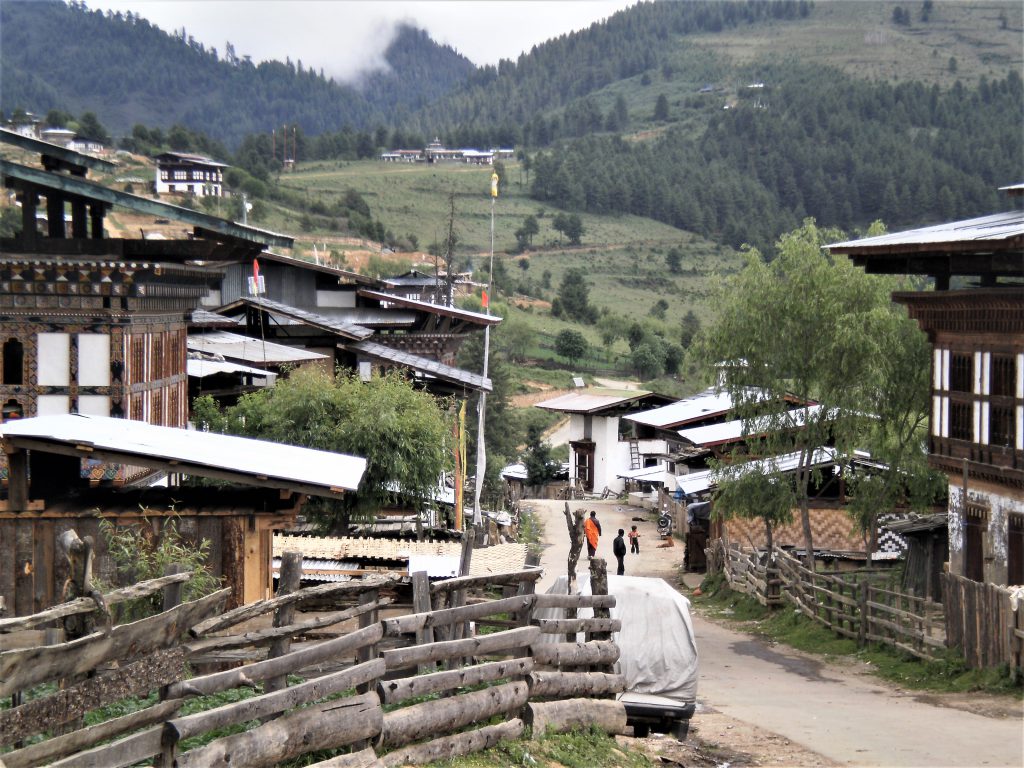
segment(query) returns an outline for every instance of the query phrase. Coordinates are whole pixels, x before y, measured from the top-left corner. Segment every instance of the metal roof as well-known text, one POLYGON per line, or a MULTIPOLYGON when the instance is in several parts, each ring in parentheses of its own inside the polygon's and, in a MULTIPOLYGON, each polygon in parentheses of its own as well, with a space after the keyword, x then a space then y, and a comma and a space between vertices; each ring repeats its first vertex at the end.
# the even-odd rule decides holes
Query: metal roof
POLYGON ((496 325, 501 322, 502 318, 492 315, 465 310, 450 306, 440 305, 429 302, 418 300, 379 291, 360 289, 359 295, 366 298, 392 304, 397 306, 421 309, 430 313, 448 316, 480 325, 496 325))
POLYGON ((251 363, 274 364, 293 363, 316 360, 325 360, 328 356, 300 348, 292 347, 225 331, 210 331, 190 334, 187 340, 188 349, 202 352, 208 355, 218 355, 224 358, 245 361, 251 363))
POLYGON ((567 393, 546 401, 536 403, 535 407, 548 410, 569 413, 592 414, 608 408, 618 408, 624 405, 639 401, 653 393, 641 390, 618 390, 598 388, 591 388, 584 390, 567 393))
POLYGON ((111 171, 118 167, 115 163, 71 150, 65 147, 4 129, 0 129, 0 141, 33 152, 39 152, 41 156, 56 160, 65 167, 78 168, 86 168, 99 171, 111 171))
POLYGON ((285 265, 318 272, 335 276, 339 278, 339 283, 346 281, 368 285, 378 286, 382 284, 382 280, 329 265, 321 264, 301 258, 276 253, 272 251, 264 251, 259 255, 258 260, 285 265))
POLYGON ((227 318, 205 309, 199 308, 193 310, 189 325, 195 327, 237 327, 238 323, 234 319, 227 318))
POLYGON ((873 250, 890 252, 896 249, 917 249, 919 245, 929 246, 955 244, 975 244, 989 248, 1024 236, 1024 211, 1011 211, 965 220, 945 223, 916 229, 830 244, 825 247, 838 252, 873 250))
MULTIPOLYGON (((742 474, 753 471, 786 472, 793 472, 799 467, 801 451, 787 454, 745 462, 736 466, 736 471, 742 474)), ((697 494, 705 492, 717 486, 721 473, 711 470, 676 476, 676 486, 685 494, 697 494)), ((822 447, 814 450, 811 461, 811 467, 827 466, 836 462, 838 453, 833 449, 822 447)))
POLYGON ((254 368, 229 362, 207 359, 199 359, 191 358, 187 361, 187 376, 195 378, 204 378, 208 376, 227 373, 247 374, 266 379, 268 384, 272 386, 278 374, 261 369, 254 368))
MULTIPOLYGON (((697 446, 710 447, 776 431, 803 426, 805 422, 805 412, 802 407, 786 412, 787 423, 780 423, 781 414, 761 419, 733 420, 721 423, 687 429, 679 430, 679 436, 697 446)), ((807 410, 812 416, 820 411, 822 406, 817 405, 808 406, 807 410)))
POLYGON ((212 233, 258 244, 292 248, 294 240, 290 237, 240 224, 183 207, 112 189, 79 177, 51 172, 14 163, 0 158, 0 175, 47 189, 51 189, 97 201, 120 206, 142 213, 176 220, 199 227, 212 233))
POLYGON ((694 421, 706 419, 726 413, 733 407, 732 397, 727 392, 717 392, 712 388, 698 394, 662 407, 623 417, 636 423, 664 429, 694 421))
POLYGON ((487 392, 492 391, 492 383, 490 379, 471 372, 441 363, 435 360, 392 348, 372 341, 362 341, 343 345, 346 350, 357 352, 369 357, 401 365, 430 376, 454 383, 461 384, 475 390, 487 392))
POLYGON ((294 307, 266 298, 256 299, 248 297, 243 297, 221 309, 222 312, 229 309, 240 306, 246 306, 259 309, 275 315, 279 315, 318 329, 339 335, 348 339, 363 340, 373 335, 373 330, 335 317, 331 317, 294 307))
POLYGON ((927 531, 946 529, 948 522, 948 513, 943 512, 923 515, 914 514, 902 519, 883 522, 878 523, 880 527, 903 535, 927 531))
POLYGON ((151 467, 179 473, 224 479, 245 484, 291 490, 326 497, 338 497, 357 488, 367 465, 364 458, 236 436, 152 425, 145 422, 114 418, 69 414, 37 417, 8 422, 0 426, 0 434, 7 446, 87 457, 113 462, 151 467))

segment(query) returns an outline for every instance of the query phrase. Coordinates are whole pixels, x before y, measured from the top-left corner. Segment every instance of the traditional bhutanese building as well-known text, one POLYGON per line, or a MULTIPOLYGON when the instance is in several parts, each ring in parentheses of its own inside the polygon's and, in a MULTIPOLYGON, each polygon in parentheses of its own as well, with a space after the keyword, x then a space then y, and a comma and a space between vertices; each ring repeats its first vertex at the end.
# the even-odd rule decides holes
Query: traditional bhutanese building
MULTIPOLYGON (((1024 585, 1024 212, 1015 211, 830 245, 833 254, 845 254, 870 273, 926 275, 934 280, 934 290, 895 293, 893 299, 905 306, 932 343, 932 410, 930 418, 929 451, 931 464, 949 477, 949 572, 980 582, 1024 585)), ((1003 189, 1019 196, 1024 190, 1024 184, 1003 189)))

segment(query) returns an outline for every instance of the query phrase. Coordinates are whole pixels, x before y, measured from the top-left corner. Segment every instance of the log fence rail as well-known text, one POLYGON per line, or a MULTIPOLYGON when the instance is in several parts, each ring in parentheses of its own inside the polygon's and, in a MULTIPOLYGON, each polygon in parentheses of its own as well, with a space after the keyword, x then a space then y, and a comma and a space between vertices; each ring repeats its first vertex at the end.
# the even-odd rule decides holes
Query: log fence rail
POLYGON ((276 597, 222 613, 228 590, 188 603, 178 603, 185 574, 175 574, 100 597, 84 597, 35 615, 0 621, 0 692, 12 705, 0 710, 0 764, 6 768, 35 766, 129 766, 145 760, 156 766, 272 766, 318 750, 352 750, 317 765, 374 767, 430 762, 485 748, 504 738, 519 738, 529 724, 563 729, 586 717, 616 733, 625 729, 624 709, 610 697, 624 689, 621 677, 608 671, 619 650, 609 638, 619 624, 606 617, 550 623, 533 618, 538 607, 558 605, 572 610, 613 606, 613 596, 535 595, 539 571, 532 569, 484 578, 456 578, 430 583, 422 573, 412 577, 414 613, 400 614, 391 597, 397 580, 385 577, 300 588, 293 572, 276 597), (109 626, 109 604, 164 590, 166 611, 130 624, 109 626), (155 691, 159 698, 140 710, 87 727, 78 722, 85 714, 132 697, 140 701, 155 691), (99 614, 95 632, 68 640, 57 626, 68 616, 88 617, 99 614), (583 643, 539 643, 542 633, 583 632, 583 643), (52 692, 38 686, 62 680, 70 683, 52 692), (189 665, 199 673, 189 678, 189 665))
POLYGON ((983 584, 949 574, 942 574, 943 604, 887 584, 891 570, 864 568, 843 572, 825 573, 809 570, 802 561, 778 547, 770 554, 717 539, 711 543, 706 553, 710 572, 721 571, 730 589, 747 594, 765 606, 792 605, 796 610, 838 635, 856 641, 861 648, 869 642, 888 645, 922 660, 935 661, 944 648, 960 649, 969 667, 982 668, 1007 664, 1021 674, 1024 669, 1024 605, 1014 611, 1009 591, 997 585, 983 584))

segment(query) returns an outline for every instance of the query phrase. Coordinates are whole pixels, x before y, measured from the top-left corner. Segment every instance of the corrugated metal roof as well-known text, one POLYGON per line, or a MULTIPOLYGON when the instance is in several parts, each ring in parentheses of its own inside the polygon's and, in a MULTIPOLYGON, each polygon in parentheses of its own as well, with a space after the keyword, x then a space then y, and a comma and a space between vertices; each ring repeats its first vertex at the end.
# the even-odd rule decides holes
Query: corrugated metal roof
POLYGON ((829 244, 827 248, 841 252, 851 249, 876 249, 885 250, 907 246, 935 245, 955 243, 966 243, 1009 240, 1024 236, 1024 211, 1013 211, 965 220, 945 223, 922 228, 829 244))
POLYGON ((202 378, 213 375, 225 373, 231 373, 248 374, 266 379, 269 386, 276 382, 277 374, 272 372, 224 361, 189 358, 187 362, 187 375, 194 378, 202 378))
MULTIPOLYGON (((694 428, 679 430, 678 433, 681 437, 698 446, 708 447, 736 441, 744 438, 802 426, 805 422, 804 408, 788 410, 784 424, 779 416, 764 419, 736 420, 694 428)), ((806 408, 810 415, 816 415, 821 409, 821 405, 813 405, 806 408)))
POLYGON ((384 292, 364 289, 359 289, 359 296, 388 303, 397 306, 421 309, 430 313, 448 316, 481 325, 495 325, 501 322, 502 318, 492 315, 465 310, 455 307, 435 304, 430 302, 422 301, 384 292))
POLYGON ((668 428, 692 421, 704 419, 728 412, 732 407, 732 397, 727 393, 708 389, 701 393, 662 407, 623 417, 626 419, 641 424, 658 428, 668 428))
POLYGON ((210 355, 218 355, 225 358, 253 363, 276 364, 327 359, 325 355, 302 349, 264 341, 225 331, 213 331, 188 335, 187 348, 210 355))
POLYGON ((190 326, 203 327, 219 327, 223 328, 232 327, 237 327, 238 323, 234 320, 217 314, 208 310, 198 308, 193 310, 190 322, 190 326))
POLYGON ((168 470, 203 476, 218 476, 228 473, 234 481, 269 487, 301 486, 301 490, 326 496, 338 496, 344 490, 356 490, 366 467, 364 458, 241 437, 161 426, 125 419, 69 414, 37 417, 8 422, 0 426, 0 432, 4 439, 18 445, 24 440, 31 440, 34 446, 39 443, 71 445, 76 449, 101 458, 116 457, 129 463, 136 460, 146 467, 156 462, 168 470))
POLYGON ((336 317, 331 317, 294 307, 272 300, 264 298, 258 300, 244 296, 229 306, 243 305, 259 309, 274 315, 279 315, 319 329, 335 333, 349 339, 363 340, 373 335, 372 330, 336 317))
MULTIPOLYGON (((737 466, 737 472, 763 471, 792 472, 799 467, 801 452, 794 452, 788 454, 746 462, 737 466)), ((721 475, 711 470, 676 476, 676 486, 685 494, 698 494, 716 487, 721 475)), ((838 454, 833 448, 815 448, 810 466, 819 467, 835 463, 838 454)))
POLYGON ((358 352, 374 358, 398 364, 420 372, 443 380, 460 384, 479 391, 489 392, 493 389, 491 380, 475 373, 443 364, 438 361, 369 341, 362 341, 344 345, 345 349, 358 352))
POLYGON ((596 388, 590 388, 577 392, 570 392, 546 401, 535 404, 537 408, 568 413, 592 414, 606 408, 618 407, 644 398, 652 393, 647 391, 639 390, 619 390, 596 388))

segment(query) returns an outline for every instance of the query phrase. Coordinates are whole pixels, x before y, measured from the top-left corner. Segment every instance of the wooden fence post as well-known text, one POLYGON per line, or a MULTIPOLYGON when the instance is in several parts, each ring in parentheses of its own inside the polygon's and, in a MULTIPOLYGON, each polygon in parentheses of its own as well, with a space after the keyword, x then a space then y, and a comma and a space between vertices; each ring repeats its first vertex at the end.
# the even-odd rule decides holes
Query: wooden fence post
POLYGON ((866 578, 862 578, 858 584, 859 593, 858 597, 859 619, 857 634, 857 645, 862 648, 866 646, 866 636, 868 628, 869 619, 868 614, 868 590, 869 586, 866 578))
MULTIPOLYGON (((417 571, 411 575, 413 595, 413 613, 425 613, 431 611, 430 587, 427 571, 417 571)), ((425 627, 416 631, 416 645, 424 645, 434 642, 434 631, 432 627, 425 627)), ((423 673, 433 671, 434 664, 420 664, 417 671, 423 673)))
MULTIPOLYGON (((295 551, 287 551, 283 553, 276 596, 282 596, 296 591, 300 588, 303 556, 301 552, 295 551)), ((273 620, 273 627, 284 627, 294 622, 296 603, 290 603, 278 608, 275 612, 273 620)), ((284 655, 290 650, 290 638, 285 637, 272 641, 269 649, 268 658, 273 658, 284 655)), ((269 693, 287 687, 287 675, 268 678, 264 684, 264 692, 269 693)))

